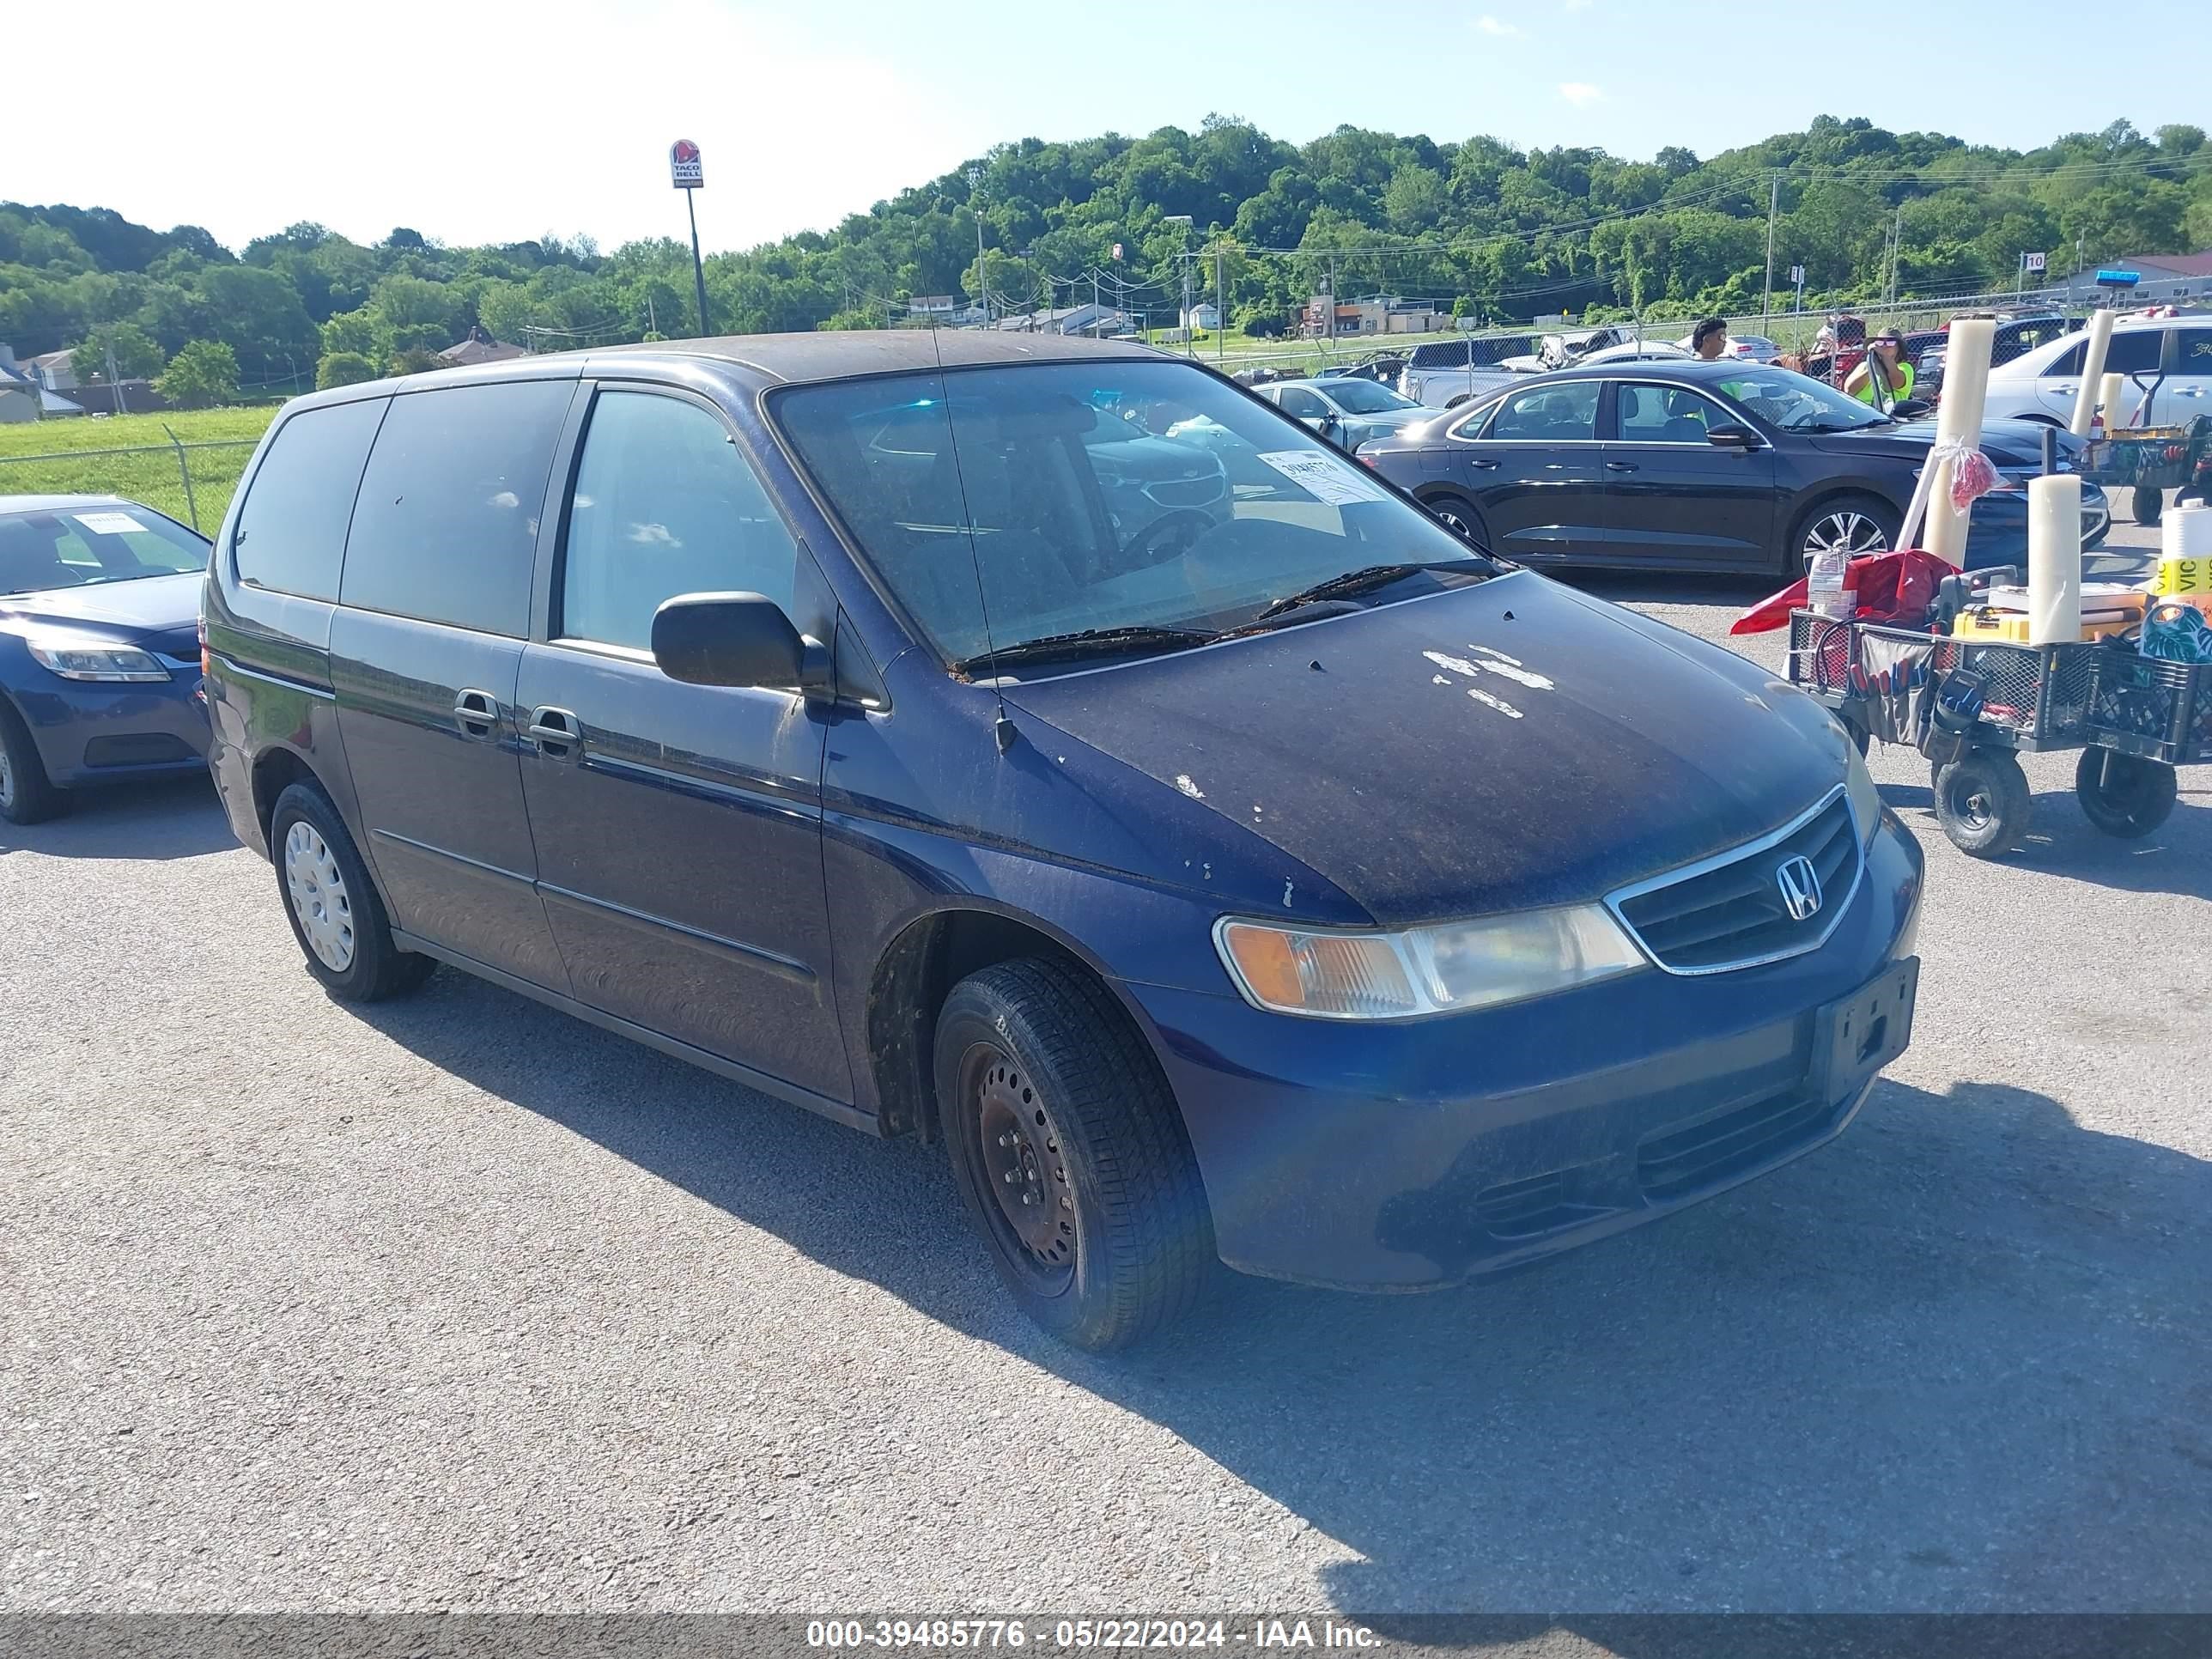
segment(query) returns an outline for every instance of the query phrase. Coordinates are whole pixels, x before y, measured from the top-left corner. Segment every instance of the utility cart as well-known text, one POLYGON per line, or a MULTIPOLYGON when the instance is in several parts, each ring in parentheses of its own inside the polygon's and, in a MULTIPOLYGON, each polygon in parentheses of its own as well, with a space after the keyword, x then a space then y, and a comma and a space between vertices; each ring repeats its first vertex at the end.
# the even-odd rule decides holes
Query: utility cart
POLYGON ((1910 744, 1929 759, 1936 817, 1949 841, 1972 856, 1996 859, 2016 848, 2029 826, 2031 796, 2019 753, 2079 750, 2075 789, 2085 817, 2106 834, 2130 840, 2149 835, 2165 821, 2176 804, 2176 765, 2212 762, 2212 665, 2146 659, 2121 640, 2029 647, 1841 619, 1801 609, 1791 613, 1789 678, 1832 709, 1863 752, 1871 740, 1910 744))
POLYGON ((2134 517, 2140 525, 2156 525, 2160 520, 2165 489, 2180 489, 2181 498, 2212 500, 2205 492, 2212 483, 2212 415, 2197 415, 2184 424, 2118 430, 2109 436, 2087 441, 2080 471, 2084 480, 2112 489, 2132 489, 2134 517))

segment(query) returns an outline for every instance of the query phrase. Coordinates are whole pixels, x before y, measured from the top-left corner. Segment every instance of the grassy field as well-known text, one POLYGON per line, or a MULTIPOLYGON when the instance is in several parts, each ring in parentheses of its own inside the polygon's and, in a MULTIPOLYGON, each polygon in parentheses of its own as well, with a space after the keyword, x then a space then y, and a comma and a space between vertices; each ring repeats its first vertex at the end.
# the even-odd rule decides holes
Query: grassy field
POLYGON ((255 444, 276 413, 274 406, 55 420, 0 425, 0 495, 29 494, 115 494, 149 505, 211 534, 222 517, 255 444), (191 484, 190 503, 169 432, 183 443, 191 484), (82 453, 128 449, 131 453, 82 453))

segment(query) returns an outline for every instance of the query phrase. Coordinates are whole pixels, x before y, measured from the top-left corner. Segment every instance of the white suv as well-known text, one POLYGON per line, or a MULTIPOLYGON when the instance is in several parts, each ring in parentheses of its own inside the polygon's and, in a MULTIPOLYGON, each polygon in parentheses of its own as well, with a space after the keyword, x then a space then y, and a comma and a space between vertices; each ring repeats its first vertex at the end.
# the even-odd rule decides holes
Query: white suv
MULTIPOLYGON (((2212 415, 2212 315, 2116 319, 2105 372, 2120 374, 2128 380, 2123 406, 2127 424, 2178 425, 2199 414, 2212 415)), ((2078 331, 2045 343, 1990 371, 1984 418, 2021 418, 2061 425, 2070 420, 2081 382, 2087 333, 2078 331)))

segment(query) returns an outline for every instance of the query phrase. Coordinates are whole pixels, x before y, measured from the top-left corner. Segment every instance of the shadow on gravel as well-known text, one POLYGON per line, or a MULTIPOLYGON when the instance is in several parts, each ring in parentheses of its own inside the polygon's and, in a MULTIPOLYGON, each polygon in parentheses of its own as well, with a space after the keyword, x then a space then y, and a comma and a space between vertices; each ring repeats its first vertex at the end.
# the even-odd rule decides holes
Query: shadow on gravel
MULTIPOLYGON (((1962 1085, 1943 1097, 1886 1083, 1841 1139, 1796 1164, 1668 1220, 1507 1279, 1434 1296, 1365 1299, 1231 1278, 1189 1327, 1139 1354, 1101 1359, 1060 1349, 1011 1312, 961 1214, 936 1148, 870 1141, 448 971, 416 999, 369 1011, 394 1041, 967 1334, 991 1341, 1165 1427, 1356 1558, 1329 1570, 1333 1599, 1347 1610, 2212 1607, 2212 1164, 2158 1146, 2080 1128, 2051 1098, 2006 1087, 1962 1085)), ((1071 1486, 1111 1483, 1114 1469, 1070 1469, 1071 1486)))
MULTIPOLYGON (((2151 835, 2133 842, 2108 836, 2088 823, 2070 788, 2035 793, 2028 830, 2019 848, 2002 862, 2018 868, 2116 890, 2212 900, 2212 791, 2189 788, 2191 769, 2184 769, 2182 795, 2168 820, 2151 835)), ((1944 841, 1935 818, 1932 790, 1927 786, 1882 783, 1879 790, 1886 803, 1905 816, 1909 826, 1931 849, 1944 841)))
POLYGON ((162 781, 107 787, 74 793, 68 813, 40 824, 23 826, 0 821, 0 857, 19 850, 64 858, 157 860, 191 857, 235 848, 239 844, 209 779, 192 776, 162 781))

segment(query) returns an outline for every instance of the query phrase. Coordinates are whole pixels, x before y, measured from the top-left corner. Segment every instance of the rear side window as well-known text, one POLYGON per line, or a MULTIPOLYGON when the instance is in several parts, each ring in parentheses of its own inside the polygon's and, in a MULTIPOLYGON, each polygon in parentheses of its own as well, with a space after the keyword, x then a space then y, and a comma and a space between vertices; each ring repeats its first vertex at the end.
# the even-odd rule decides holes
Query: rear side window
POLYGON ((2194 376, 2212 376, 2212 328, 2197 328, 2179 329, 2174 373, 2194 376))
MULTIPOLYGON (((2127 374, 2148 373, 2156 369, 2165 331, 2155 327, 2116 331, 2110 339, 2104 372, 2127 374)), ((2086 341, 2071 345, 2041 372, 2045 377, 2069 377, 2081 374, 2086 351, 2086 341)))
POLYGON ((1471 343, 1464 340, 1416 346, 1409 361, 1411 368, 1424 370, 1452 367, 1465 368, 1471 361, 1471 343))
POLYGON ((555 449, 576 384, 568 380, 452 386, 393 398, 368 461, 346 548, 342 598, 345 605, 513 637, 527 635, 532 570, 539 518, 555 449))
POLYGON ((559 633, 568 637, 647 650, 653 613, 661 603, 678 595, 708 592, 754 592, 791 608, 797 548, 757 477, 714 415, 688 402, 651 394, 605 391, 593 407, 577 475, 566 541, 559 633))
POLYGON ((1515 394, 1504 402, 1486 436, 1504 441, 1568 441, 1594 439, 1601 381, 1593 380, 1536 386, 1515 394))
POLYGON ((348 524, 367 458, 389 399, 378 398, 305 410, 290 417, 278 428, 240 506, 232 543, 234 566, 240 582, 323 602, 337 600, 348 524))

